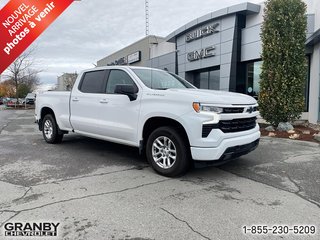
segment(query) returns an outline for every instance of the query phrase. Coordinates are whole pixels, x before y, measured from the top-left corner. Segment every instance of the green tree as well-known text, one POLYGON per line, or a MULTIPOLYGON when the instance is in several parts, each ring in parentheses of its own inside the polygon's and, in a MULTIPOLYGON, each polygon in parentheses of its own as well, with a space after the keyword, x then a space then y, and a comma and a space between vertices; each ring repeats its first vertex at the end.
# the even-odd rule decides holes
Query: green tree
POLYGON ((24 84, 20 84, 18 87, 18 94, 17 94, 19 98, 25 98, 29 92, 32 92, 32 90, 28 85, 24 84))
POLYGON ((264 12, 264 19, 261 36, 263 45, 262 56, 263 61, 260 85, 259 102, 259 107, 262 117, 273 125, 278 125, 279 122, 285 122, 294 120, 299 118, 304 109, 304 89, 307 73, 307 67, 305 53, 305 47, 307 23, 306 10, 306 4, 300 0, 267 0, 264 12))

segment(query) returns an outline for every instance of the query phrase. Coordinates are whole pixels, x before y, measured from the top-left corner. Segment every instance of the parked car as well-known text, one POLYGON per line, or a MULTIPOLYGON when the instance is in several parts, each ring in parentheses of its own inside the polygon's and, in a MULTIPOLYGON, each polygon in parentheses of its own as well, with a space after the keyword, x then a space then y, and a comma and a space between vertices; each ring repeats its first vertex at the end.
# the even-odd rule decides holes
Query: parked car
POLYGON ((26 104, 28 104, 33 105, 35 102, 36 98, 36 94, 34 93, 28 93, 25 99, 26 104))
POLYGON ((3 105, 4 104, 3 99, 4 98, 0 97, 0 105, 3 105))
POLYGON ((13 107, 19 105, 19 103, 17 99, 15 98, 8 98, 6 104, 6 106, 11 107, 13 107))
POLYGON ((5 98, 3 98, 3 104, 6 105, 11 99, 7 97, 5 98))
POLYGON ((247 95, 228 92, 198 89, 185 80, 174 74, 156 69, 122 66, 109 66, 84 71, 78 76, 71 93, 54 91, 38 95, 35 113, 36 120, 46 142, 52 144, 61 142, 64 134, 74 132, 91 137, 132 146, 139 148, 140 152, 145 152, 150 165, 159 173, 170 177, 180 175, 186 172, 192 160, 219 164, 253 151, 258 146, 260 135, 259 126, 256 122, 258 111, 258 105, 255 99, 247 95))

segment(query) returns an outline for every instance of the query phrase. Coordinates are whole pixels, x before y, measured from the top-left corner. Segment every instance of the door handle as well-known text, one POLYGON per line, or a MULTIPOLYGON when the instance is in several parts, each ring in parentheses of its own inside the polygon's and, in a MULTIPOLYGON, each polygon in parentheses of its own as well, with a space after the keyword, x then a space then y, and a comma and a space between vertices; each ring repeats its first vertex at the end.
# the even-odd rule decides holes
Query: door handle
POLYGON ((109 103, 108 102, 108 100, 107 99, 104 99, 100 100, 100 103, 105 104, 109 103))
POLYGON ((80 100, 77 98, 73 98, 72 101, 74 102, 78 102, 80 100))

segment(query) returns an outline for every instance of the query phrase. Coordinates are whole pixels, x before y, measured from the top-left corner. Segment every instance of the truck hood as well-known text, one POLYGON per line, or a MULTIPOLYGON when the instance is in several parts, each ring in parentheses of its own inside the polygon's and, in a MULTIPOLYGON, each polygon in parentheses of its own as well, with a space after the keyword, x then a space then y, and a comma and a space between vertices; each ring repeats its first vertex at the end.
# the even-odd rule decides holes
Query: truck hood
POLYGON ((182 95, 186 95, 190 96, 193 100, 193 102, 207 103, 228 105, 233 104, 239 105, 243 104, 244 105, 255 104, 258 102, 252 97, 244 94, 222 91, 211 90, 199 89, 168 89, 167 91, 174 93, 178 93, 182 95))

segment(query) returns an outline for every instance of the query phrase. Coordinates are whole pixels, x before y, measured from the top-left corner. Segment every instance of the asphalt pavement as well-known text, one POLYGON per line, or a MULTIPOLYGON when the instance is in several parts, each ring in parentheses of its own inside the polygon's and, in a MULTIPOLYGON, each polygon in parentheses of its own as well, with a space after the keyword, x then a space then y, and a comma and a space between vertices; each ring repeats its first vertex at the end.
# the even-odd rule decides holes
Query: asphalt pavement
MULTIPOLYGON (((267 239, 320 239, 320 144, 272 138, 262 138, 258 149, 249 154, 218 168, 211 167, 192 170, 181 178, 168 178, 157 175, 147 164, 145 158, 139 156, 137 149, 71 134, 65 136, 63 143, 58 145, 46 144, 34 123, 33 110, 13 111, 1 110, 0 118, 0 239, 13 239, 4 236, 4 224, 10 222, 38 222, 42 221, 60 223, 58 230, 58 237, 49 237, 40 239, 267 239), (270 232, 264 235, 244 233, 244 228, 258 225, 271 227, 278 226, 316 226, 316 234, 278 234, 270 232)), ((23 237, 15 239, 34 239, 23 237)))

